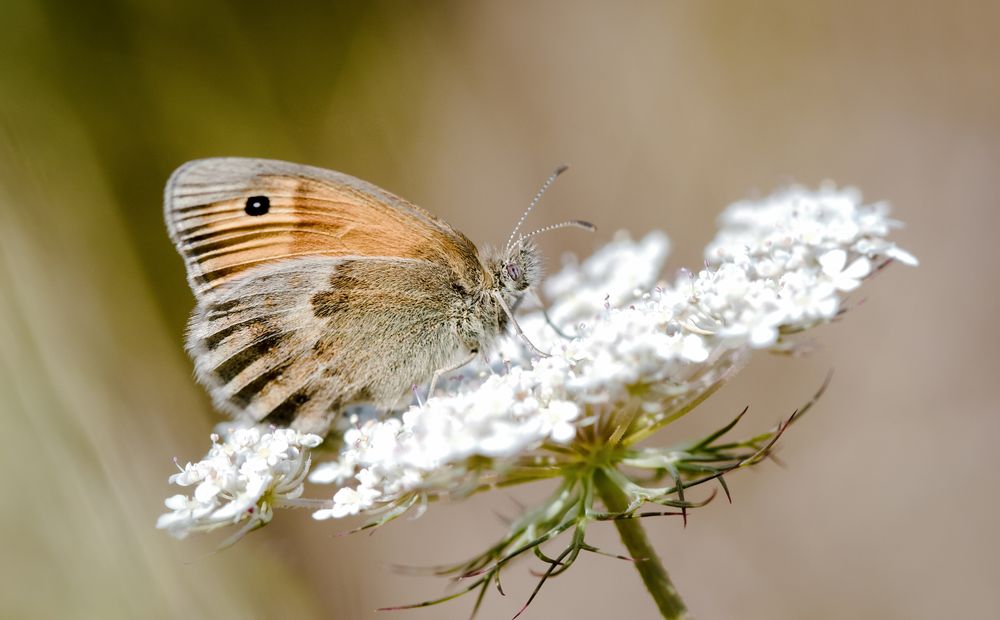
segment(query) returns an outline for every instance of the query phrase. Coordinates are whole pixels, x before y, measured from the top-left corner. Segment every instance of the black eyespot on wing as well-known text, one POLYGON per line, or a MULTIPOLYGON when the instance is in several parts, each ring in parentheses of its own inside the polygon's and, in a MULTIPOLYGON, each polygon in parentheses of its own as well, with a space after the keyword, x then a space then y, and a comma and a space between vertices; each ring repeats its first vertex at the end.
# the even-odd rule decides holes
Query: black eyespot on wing
POLYGON ((258 196, 252 196, 247 199, 245 205, 245 212, 249 215, 254 216, 258 216, 266 214, 269 211, 270 205, 269 197, 260 195, 258 196))

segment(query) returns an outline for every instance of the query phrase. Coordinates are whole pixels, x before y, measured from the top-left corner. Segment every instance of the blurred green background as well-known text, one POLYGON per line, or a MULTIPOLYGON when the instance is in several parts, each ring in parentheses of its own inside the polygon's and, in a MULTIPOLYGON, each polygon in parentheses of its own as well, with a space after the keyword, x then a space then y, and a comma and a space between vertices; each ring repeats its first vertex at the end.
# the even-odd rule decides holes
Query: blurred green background
MULTIPOLYGON (((390 564, 432 565, 463 558, 493 541, 517 505, 503 494, 435 508, 420 520, 396 522, 373 536, 332 537, 345 524, 312 523, 307 513, 287 513, 230 550, 213 552, 218 539, 177 542, 153 529, 173 464, 203 455, 216 414, 192 378, 181 335, 193 301, 161 220, 161 189, 171 169, 190 158, 221 155, 275 157, 342 170, 381 185, 443 216, 478 242, 500 242, 547 172, 563 160, 574 165, 533 217, 538 225, 576 216, 596 222, 597 236, 559 232, 541 240, 553 268, 566 250, 588 252, 620 229, 666 228, 676 243, 670 269, 697 264, 717 213, 727 202, 795 180, 814 185, 825 178, 862 187, 870 199, 889 200, 909 226, 896 239, 923 260, 918 270, 894 267, 862 289, 865 303, 814 337, 816 352, 803 360, 763 357, 661 442, 686 438, 751 403, 749 424, 764 428, 808 397, 831 366, 836 380, 817 410, 783 440, 785 469, 769 466, 731 479, 736 503, 717 502, 697 512, 686 530, 675 521, 650 522, 650 531, 687 602, 700 618, 1000 618, 997 451, 997 350, 1000 129, 1000 5, 989 0, 914 3, 905 1, 425 2, 94 1, 2 0, 0 14, 0 413, 3 420, 0 618, 373 618, 377 606, 419 601, 445 591, 446 582, 396 574, 390 564)), ((654 617, 655 612, 631 566, 595 555, 548 584, 525 618, 654 617)), ((488 596, 482 618, 510 618, 535 582, 526 564, 513 571, 507 597, 488 596)), ((472 600, 396 615, 416 619, 466 617, 472 600)), ((613 530, 597 527, 594 538, 604 547, 617 548, 613 530)), ((528 488, 512 494, 527 503, 545 490, 528 488)))

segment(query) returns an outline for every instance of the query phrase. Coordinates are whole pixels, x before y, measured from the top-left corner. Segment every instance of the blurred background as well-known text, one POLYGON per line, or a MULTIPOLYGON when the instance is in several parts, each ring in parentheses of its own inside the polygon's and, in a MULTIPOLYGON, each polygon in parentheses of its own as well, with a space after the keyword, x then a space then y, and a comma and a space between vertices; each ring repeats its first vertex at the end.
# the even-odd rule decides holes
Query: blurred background
MULTIPOLYGON (((448 589, 444 580, 397 574, 392 564, 435 565, 479 552, 504 531, 497 513, 509 515, 547 490, 531 487, 434 508, 420 520, 400 520, 370 536, 333 537, 353 523, 313 523, 307 513, 281 513, 272 526, 219 553, 213 536, 178 542, 153 529, 177 459, 200 459, 218 416, 194 379, 181 337, 193 300, 161 220, 161 191, 170 170, 189 159, 223 154, 280 158, 341 170, 376 183, 438 213, 479 243, 501 241, 543 178, 561 161, 573 164, 532 219, 537 226, 573 217, 595 221, 597 235, 568 231, 540 239, 553 269, 564 252, 588 253, 622 227, 637 235, 662 227, 675 241, 669 269, 699 265, 717 213, 729 202, 795 181, 815 185, 825 179, 861 187, 869 200, 888 200, 908 226, 894 238, 923 261, 917 270, 896 265, 863 288, 865 303, 814 336, 815 351, 804 360, 759 356, 735 381, 657 442, 683 441, 751 404, 746 430, 765 429, 809 397, 831 367, 837 374, 821 404, 783 439, 781 461, 730 477, 735 504, 718 501, 696 512, 686 530, 675 520, 650 520, 648 528, 682 595, 700 619, 1000 618, 997 433, 998 262, 1000 131, 1000 5, 994 2, 823 1, 505 2, 279 2, 184 0, 3 0, 0 7, 0 410, 3 419, 0 618, 465 618, 473 600, 388 616, 374 608, 438 597, 448 589)), ((524 618, 653 618, 656 613, 631 565, 592 555, 546 586, 524 618)), ((535 584, 527 561, 508 573, 505 598, 489 593, 481 618, 510 618, 535 584)), ((591 528, 597 545, 620 550, 612 526, 591 528)))

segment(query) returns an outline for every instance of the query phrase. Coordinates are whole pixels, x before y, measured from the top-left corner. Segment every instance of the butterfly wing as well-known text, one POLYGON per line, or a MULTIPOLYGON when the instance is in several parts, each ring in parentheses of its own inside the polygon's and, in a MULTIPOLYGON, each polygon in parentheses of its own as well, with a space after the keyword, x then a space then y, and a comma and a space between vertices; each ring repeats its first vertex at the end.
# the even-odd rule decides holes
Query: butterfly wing
POLYGON ((190 323, 187 346, 195 360, 196 375, 209 390, 217 406, 236 417, 324 433, 340 408, 352 402, 368 401, 390 408, 412 384, 426 381, 435 370, 448 366, 467 344, 456 333, 455 311, 468 305, 467 296, 487 278, 474 244, 446 223, 402 199, 354 177, 327 170, 272 160, 237 158, 217 158, 189 162, 173 173, 165 189, 165 217, 170 236, 184 259, 190 284, 199 302, 190 323))
POLYGON ((461 279, 478 279, 483 271, 474 245, 462 234, 424 210, 369 183, 338 172, 281 161, 245 158, 217 158, 192 161, 175 170, 165 189, 165 217, 170 236, 186 262, 189 283, 198 298, 211 296, 249 271, 279 261, 308 257, 373 256, 421 259, 446 265, 461 279))
POLYGON ((465 301, 451 286, 452 275, 444 265, 415 259, 337 258, 319 256, 298 259, 259 269, 198 306, 189 326, 188 347, 195 360, 196 376, 208 389, 216 405, 238 419, 294 427, 302 431, 325 434, 335 416, 346 404, 370 401, 384 408, 392 407, 416 383, 427 382, 434 371, 452 364, 457 355, 466 355, 470 345, 459 336, 453 316, 465 301))

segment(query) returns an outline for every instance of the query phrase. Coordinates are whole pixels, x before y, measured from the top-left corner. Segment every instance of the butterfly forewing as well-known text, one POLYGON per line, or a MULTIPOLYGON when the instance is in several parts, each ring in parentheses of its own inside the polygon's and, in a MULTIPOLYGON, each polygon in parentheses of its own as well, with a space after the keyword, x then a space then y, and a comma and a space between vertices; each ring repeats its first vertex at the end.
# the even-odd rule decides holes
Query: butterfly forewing
POLYGON ((185 260, 191 285, 197 296, 206 296, 252 269, 280 261, 313 256, 372 256, 422 259, 447 264, 461 278, 480 268, 473 243, 446 223, 406 201, 357 178, 327 170, 272 160, 237 158, 217 158, 188 162, 174 173, 166 186, 165 215, 170 234, 185 260))

